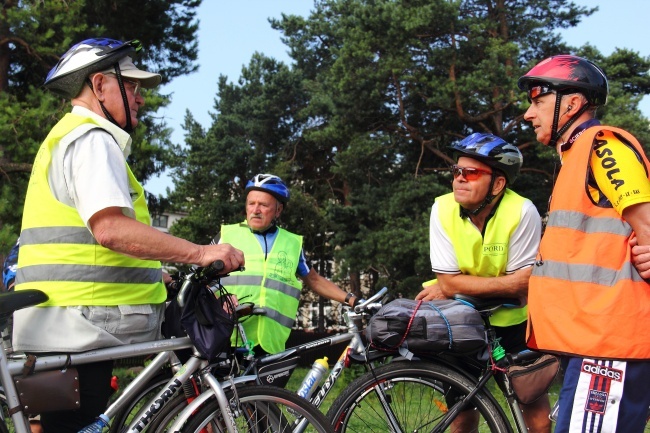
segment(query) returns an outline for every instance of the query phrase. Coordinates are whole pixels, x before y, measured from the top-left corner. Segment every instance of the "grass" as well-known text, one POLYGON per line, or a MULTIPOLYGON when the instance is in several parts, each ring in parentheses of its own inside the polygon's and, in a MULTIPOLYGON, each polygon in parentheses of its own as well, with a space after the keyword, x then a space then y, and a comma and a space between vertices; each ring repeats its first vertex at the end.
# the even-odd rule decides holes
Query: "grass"
MULTIPOLYGON (((362 366, 355 366, 349 369, 344 369, 341 375, 328 395, 321 405, 320 409, 323 413, 327 413, 332 403, 341 392, 347 386, 360 375, 366 373, 362 366)), ((488 384, 488 389, 498 402, 508 416, 510 424, 514 427, 514 422, 505 398, 493 378, 488 384)), ((303 378, 308 374, 309 368, 298 367, 293 373, 286 388, 292 390, 297 391, 301 383, 303 378)), ((561 384, 559 376, 549 390, 549 396, 551 407, 555 404, 559 396, 559 392, 561 384)))
MULTIPOLYGON (((324 414, 328 411, 333 402, 342 391, 353 381, 358 377, 366 372, 363 366, 356 365, 344 370, 328 395, 323 402, 320 409, 324 414)), ((303 379, 310 370, 306 367, 298 367, 294 371, 286 387, 288 389, 296 392, 299 389, 303 379)), ((121 390, 136 376, 138 368, 119 368, 114 370, 114 373, 118 378, 120 385, 121 390)), ((493 379, 488 384, 489 390, 502 407, 508 416, 511 425, 514 425, 510 411, 503 395, 493 379)), ((560 385, 558 380, 549 391, 549 395, 552 406, 558 398, 560 385)), ((118 395, 117 393, 114 398, 118 395)))

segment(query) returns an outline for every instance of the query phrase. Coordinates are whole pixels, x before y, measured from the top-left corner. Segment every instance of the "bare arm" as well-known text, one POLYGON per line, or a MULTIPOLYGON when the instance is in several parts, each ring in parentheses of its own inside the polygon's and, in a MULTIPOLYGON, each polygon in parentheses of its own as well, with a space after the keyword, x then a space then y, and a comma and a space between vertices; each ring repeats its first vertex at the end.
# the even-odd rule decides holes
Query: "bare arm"
POLYGON ((318 294, 328 299, 343 303, 347 294, 346 292, 341 289, 336 285, 319 274, 312 268, 311 268, 308 274, 300 279, 312 290, 318 294))
POLYGON ((529 278, 532 272, 532 267, 526 267, 510 274, 496 277, 483 277, 460 274, 439 274, 437 275, 441 293, 448 298, 453 298, 454 295, 461 294, 478 297, 506 297, 525 298, 527 294, 529 278))
POLYGON ((641 276, 646 279, 650 278, 650 202, 646 202, 633 205, 626 208, 623 212, 623 217, 631 226, 634 231, 634 235, 630 241, 630 245, 632 245, 632 261, 641 276))
POLYGON ((129 256, 147 260, 159 260, 165 262, 191 264, 207 266, 219 258, 224 262, 226 271, 229 272, 244 264, 243 252, 228 244, 210 245, 202 246, 161 232, 156 229, 124 215, 119 207, 110 207, 96 213, 89 219, 89 225, 95 238, 100 245, 112 250, 129 256))

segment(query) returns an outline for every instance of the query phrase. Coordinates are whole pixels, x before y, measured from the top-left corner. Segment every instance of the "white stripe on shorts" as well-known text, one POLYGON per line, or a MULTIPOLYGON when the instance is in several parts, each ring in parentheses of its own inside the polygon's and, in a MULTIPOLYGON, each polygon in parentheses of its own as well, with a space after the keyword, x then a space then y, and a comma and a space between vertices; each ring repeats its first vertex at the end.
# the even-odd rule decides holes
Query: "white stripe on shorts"
POLYGON ((620 403, 623 393, 623 387, 627 362, 618 361, 583 359, 581 370, 576 389, 570 423, 569 432, 574 433, 586 433, 615 432, 616 428, 620 403))

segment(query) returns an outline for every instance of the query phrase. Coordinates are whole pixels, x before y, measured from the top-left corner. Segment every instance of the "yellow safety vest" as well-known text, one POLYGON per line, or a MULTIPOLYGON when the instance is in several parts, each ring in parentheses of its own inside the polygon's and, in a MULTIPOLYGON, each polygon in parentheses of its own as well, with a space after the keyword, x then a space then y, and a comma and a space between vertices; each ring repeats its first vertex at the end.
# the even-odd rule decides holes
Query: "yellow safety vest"
POLYGON ((295 276, 302 247, 302 237, 280 228, 272 247, 266 258, 262 247, 246 223, 221 226, 221 242, 232 244, 244 252, 246 264, 244 272, 235 272, 221 282, 230 293, 234 294, 243 302, 252 302, 257 306, 264 307, 267 313, 263 316, 253 316, 244 321, 243 325, 247 338, 255 345, 260 345, 267 353, 277 353, 283 350, 296 318, 302 286, 302 282, 295 276))
MULTIPOLYGON (((69 113, 55 125, 41 146, 35 160, 25 200, 18 265, 16 290, 33 289, 41 290, 49 296, 49 301, 40 306, 98 305, 111 306, 130 304, 155 304, 165 302, 166 292, 162 280, 161 262, 137 259, 110 250, 99 245, 83 222, 75 208, 64 204, 57 200, 52 193, 48 181, 48 173, 52 160, 52 150, 67 136, 66 142, 70 143, 91 129, 100 127, 93 119, 75 114, 69 113)), ((146 224, 151 224, 143 189, 125 162, 137 220, 146 224)))
MULTIPOLYGON (((505 275, 508 256, 509 240, 520 222, 523 206, 526 199, 507 188, 495 213, 486 225, 484 237, 467 218, 460 218, 460 205, 455 201, 453 192, 437 198, 439 217, 443 229, 451 239, 458 262, 461 274, 485 277, 493 277, 505 275)), ((495 311, 489 322, 494 326, 504 327, 523 323, 527 317, 527 307, 517 308, 508 308, 502 307, 495 311)))

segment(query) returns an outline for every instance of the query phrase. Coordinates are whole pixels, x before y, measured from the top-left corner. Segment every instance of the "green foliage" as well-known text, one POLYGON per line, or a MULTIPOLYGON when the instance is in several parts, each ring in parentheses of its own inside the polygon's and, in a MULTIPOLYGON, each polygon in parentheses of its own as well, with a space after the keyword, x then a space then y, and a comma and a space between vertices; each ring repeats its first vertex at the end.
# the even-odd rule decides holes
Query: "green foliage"
MULTIPOLYGON (((23 203, 32 162, 38 148, 50 129, 71 108, 69 103, 40 88, 48 72, 71 45, 89 37, 107 36, 123 40, 140 39, 145 49, 139 60, 146 68, 162 73, 164 83, 178 76, 196 71, 197 48, 196 33, 199 26, 194 16, 201 0, 147 0, 136 2, 125 0, 17 1, 3 3, 3 12, 0 16, 0 129, 0 254, 6 252, 13 245, 20 229, 23 203)), ((138 179, 142 181, 164 169, 164 158, 168 148, 170 132, 163 120, 155 116, 156 110, 169 104, 169 97, 154 91, 145 91, 146 105, 140 114, 140 124, 133 136, 132 153, 129 161, 138 179)))
MULTIPOLYGON (((524 167, 512 189, 532 200, 543 215, 559 164, 555 151, 537 144, 531 126, 522 119, 528 103, 516 84, 519 77, 540 60, 556 53, 572 53, 589 58, 601 65, 611 80, 609 103, 598 111, 604 123, 626 128, 647 147, 650 142, 649 122, 638 110, 639 100, 650 92, 650 58, 622 48, 606 58, 594 46, 571 47, 561 40, 561 30, 574 26, 597 9, 577 6, 569 0, 505 0, 501 2, 429 0, 396 1, 388 0, 316 0, 310 17, 285 16, 270 23, 280 31, 293 59, 292 67, 255 53, 235 84, 220 76, 210 128, 204 129, 188 111, 185 121, 185 143, 170 143, 168 125, 154 113, 169 102, 169 96, 149 91, 141 125, 135 133, 131 163, 141 181, 167 167, 176 186, 168 198, 150 197, 150 203, 158 211, 168 205, 189 214, 172 228, 172 233, 199 243, 208 243, 224 224, 243 220, 245 183, 256 173, 276 173, 290 185, 292 199, 282 217, 282 226, 305 236, 305 247, 318 271, 358 291, 363 276, 366 286, 388 285, 392 292, 412 297, 431 276, 428 239, 429 211, 436 197, 450 190, 448 145, 474 132, 492 132, 519 146, 524 155, 524 167)), ((127 0, 56 2, 17 2, 5 7, 4 27, 7 55, 0 49, 0 176, 0 251, 10 247, 18 230, 24 192, 31 160, 49 128, 70 106, 37 88, 48 70, 74 41, 101 33, 124 39, 138 37, 147 49, 140 61, 150 69, 161 71, 167 81, 196 69, 196 0, 150 0, 134 3, 127 0)))
POLYGON ((641 97, 649 93, 648 58, 624 49, 605 57, 590 45, 579 48, 568 47, 561 39, 561 29, 574 26, 597 9, 580 7, 567 0, 507 0, 502 2, 426 0, 407 1, 317 0, 309 17, 283 16, 270 24, 281 32, 295 65, 290 69, 256 53, 237 84, 228 84, 222 77, 216 101, 213 125, 205 132, 189 118, 187 144, 176 148, 174 205, 190 212, 190 217, 180 223, 178 232, 193 239, 208 240, 220 223, 241 220, 244 182, 256 172, 273 172, 290 182, 293 198, 283 217, 284 226, 305 236, 307 249, 319 270, 329 276, 328 260, 333 259, 337 265, 335 279, 358 289, 361 275, 369 287, 389 286, 392 292, 412 296, 420 290, 420 283, 431 278, 428 237, 429 213, 435 197, 450 191, 450 179, 445 170, 452 161, 445 147, 473 132, 492 132, 519 146, 524 155, 524 167, 512 189, 532 200, 543 215, 559 165, 555 151, 536 143, 535 134, 522 117, 528 103, 516 80, 537 62, 551 55, 566 52, 585 56, 601 64, 610 77, 611 97, 601 114, 604 121, 627 129, 648 144, 648 122, 636 107, 641 97))

